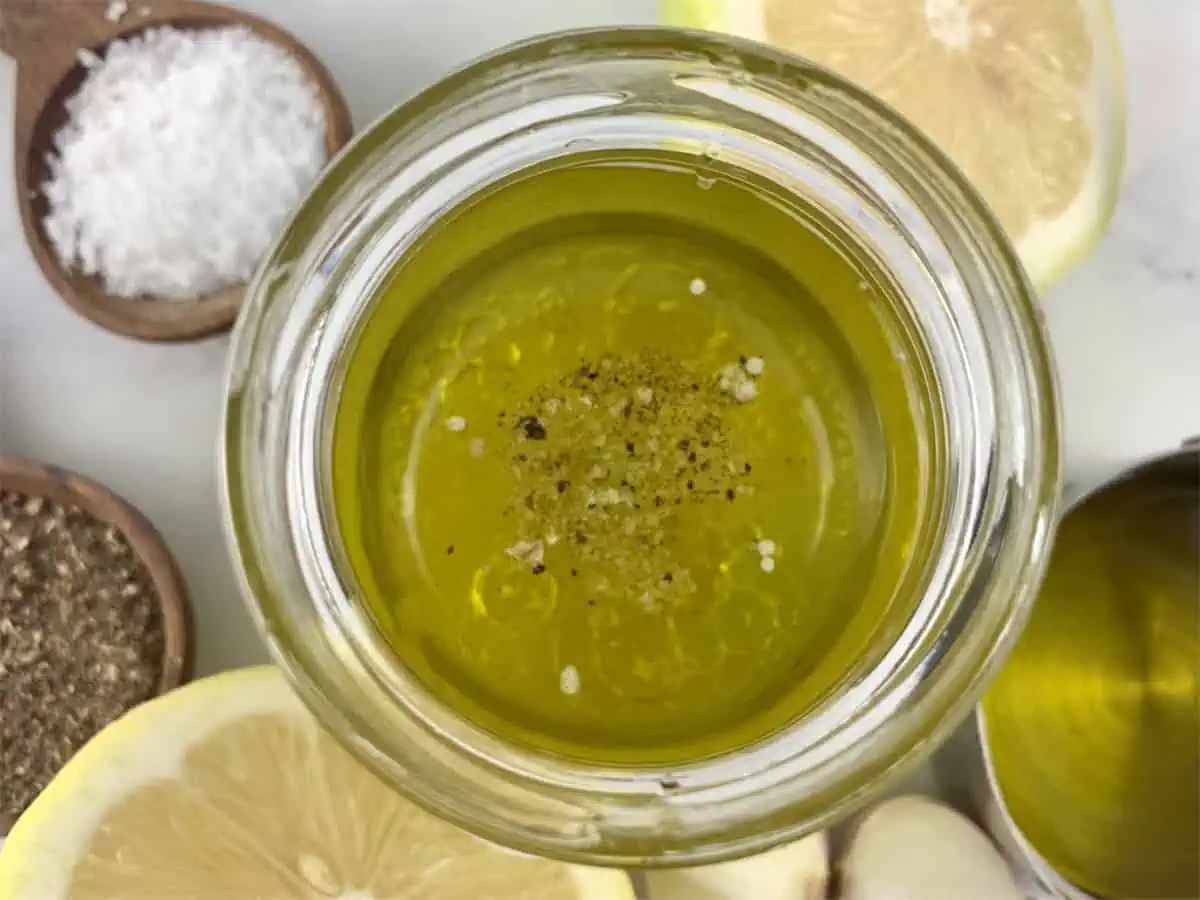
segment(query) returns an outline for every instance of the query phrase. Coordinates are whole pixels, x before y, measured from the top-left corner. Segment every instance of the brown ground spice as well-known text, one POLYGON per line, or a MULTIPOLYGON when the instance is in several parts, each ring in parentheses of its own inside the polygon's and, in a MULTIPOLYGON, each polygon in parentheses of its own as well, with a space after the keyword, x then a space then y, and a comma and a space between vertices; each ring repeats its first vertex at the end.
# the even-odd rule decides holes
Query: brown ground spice
POLYGON ((0 834, 4 833, 70 757, 104 726, 156 692, 164 651, 164 630, 159 601, 147 570, 120 531, 81 510, 11 492, 0 492, 0 834))

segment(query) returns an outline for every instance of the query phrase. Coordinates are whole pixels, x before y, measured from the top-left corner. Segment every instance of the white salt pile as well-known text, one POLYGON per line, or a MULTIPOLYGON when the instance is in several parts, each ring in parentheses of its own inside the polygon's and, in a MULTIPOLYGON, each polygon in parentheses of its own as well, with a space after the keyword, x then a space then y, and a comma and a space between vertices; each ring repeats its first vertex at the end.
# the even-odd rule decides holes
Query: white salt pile
POLYGON ((63 265, 99 277, 110 293, 122 296, 148 295, 163 300, 188 300, 248 280, 291 210, 307 190, 326 160, 324 115, 316 87, 289 53, 244 28, 185 30, 156 28, 110 45, 102 60, 92 57, 84 84, 67 102, 68 122, 55 137, 49 179, 42 187, 50 206, 44 227, 63 265))

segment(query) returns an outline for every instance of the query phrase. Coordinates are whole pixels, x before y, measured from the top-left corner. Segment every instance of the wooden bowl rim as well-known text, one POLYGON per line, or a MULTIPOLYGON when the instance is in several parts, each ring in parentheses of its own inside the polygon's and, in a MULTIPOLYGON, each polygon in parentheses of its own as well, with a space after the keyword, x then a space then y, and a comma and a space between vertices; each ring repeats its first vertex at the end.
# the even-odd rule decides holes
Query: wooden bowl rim
MULTIPOLYGON (((63 84, 79 70, 78 63, 61 74, 56 84, 50 86, 33 118, 26 147, 18 149, 18 195, 22 222, 30 249, 51 286, 70 307, 90 321, 114 333, 143 340, 165 342, 195 340, 230 329, 240 312, 247 283, 235 285, 192 300, 176 301, 147 297, 125 298, 105 294, 98 279, 71 272, 61 264, 33 209, 34 194, 41 192, 29 176, 36 168, 34 153, 45 155, 49 149, 35 141, 40 125, 60 93, 63 84)), ((347 102, 331 73, 313 52, 286 29, 242 10, 211 3, 184 3, 179 10, 143 18, 128 17, 114 26, 107 40, 87 49, 99 52, 110 43, 156 27, 176 27, 184 30, 243 26, 287 52, 298 63, 317 89, 325 116, 326 164, 351 140, 353 129, 347 102)))
POLYGON ((156 592, 162 617, 164 636, 163 661, 155 696, 160 696, 190 680, 194 662, 194 631, 191 604, 178 564, 160 533, 142 513, 113 491, 90 479, 64 468, 19 457, 0 456, 0 491, 9 491, 30 497, 41 497, 61 505, 77 507, 100 522, 117 528, 129 543, 134 553, 146 568, 156 592))

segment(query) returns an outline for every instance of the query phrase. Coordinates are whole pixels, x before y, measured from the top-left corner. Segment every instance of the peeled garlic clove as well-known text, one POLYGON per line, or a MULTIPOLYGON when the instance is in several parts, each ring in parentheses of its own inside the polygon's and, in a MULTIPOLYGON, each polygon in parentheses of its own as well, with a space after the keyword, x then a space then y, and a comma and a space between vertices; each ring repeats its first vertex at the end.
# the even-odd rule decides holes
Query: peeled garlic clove
POLYGON ((984 833, 963 815, 926 797, 908 796, 886 801, 866 816, 856 830, 841 866, 843 900, 1024 900, 1025 894, 1019 889, 1009 866, 984 833))
POLYGON ((825 833, 820 833, 756 856, 731 862, 693 868, 650 872, 646 876, 650 900, 823 900, 826 896, 829 875, 828 842, 825 833))

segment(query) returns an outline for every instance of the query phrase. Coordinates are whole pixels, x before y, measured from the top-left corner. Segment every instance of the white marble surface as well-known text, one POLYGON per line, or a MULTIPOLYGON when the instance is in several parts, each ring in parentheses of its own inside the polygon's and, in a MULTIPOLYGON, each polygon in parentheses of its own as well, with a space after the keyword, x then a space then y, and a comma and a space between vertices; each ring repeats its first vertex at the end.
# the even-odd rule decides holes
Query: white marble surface
MULTIPOLYGON (((1125 190, 1112 230, 1095 257, 1044 300, 1061 364, 1069 470, 1073 476, 1087 480, 1151 451, 1163 449, 1200 430, 1200 72, 1200 6, 1191 0, 1118 0, 1119 23, 1126 49, 1130 99, 1130 137, 1125 190)), ((74 315, 48 288, 23 242, 10 179, 0 179, 0 451, 48 460, 82 471, 126 495, 158 525, 177 554, 192 592, 198 626, 199 668, 202 673, 261 660, 264 654, 239 598, 220 530, 213 459, 227 339, 221 338, 186 346, 148 346, 112 336, 74 315)), ((651 21, 654 0, 245 0, 244 6, 278 21, 311 45, 341 82, 361 125, 451 67, 500 43, 540 31, 573 25, 651 21)), ((12 64, 0 58, 0 171, 11 172, 12 64)))

